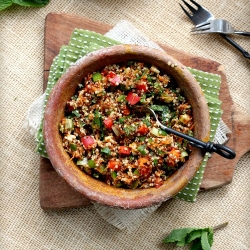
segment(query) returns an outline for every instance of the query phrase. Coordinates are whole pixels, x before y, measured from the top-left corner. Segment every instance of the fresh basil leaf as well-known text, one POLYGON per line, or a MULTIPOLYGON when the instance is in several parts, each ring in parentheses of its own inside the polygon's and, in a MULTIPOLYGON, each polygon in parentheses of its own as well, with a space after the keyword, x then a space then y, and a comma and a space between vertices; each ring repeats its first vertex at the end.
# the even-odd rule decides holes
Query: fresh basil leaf
POLYGON ((21 6, 32 7, 42 7, 48 4, 49 2, 49 0, 12 0, 12 2, 21 6))
POLYGON ((12 0, 1 0, 0 5, 0 10, 3 10, 9 7, 13 4, 12 0))

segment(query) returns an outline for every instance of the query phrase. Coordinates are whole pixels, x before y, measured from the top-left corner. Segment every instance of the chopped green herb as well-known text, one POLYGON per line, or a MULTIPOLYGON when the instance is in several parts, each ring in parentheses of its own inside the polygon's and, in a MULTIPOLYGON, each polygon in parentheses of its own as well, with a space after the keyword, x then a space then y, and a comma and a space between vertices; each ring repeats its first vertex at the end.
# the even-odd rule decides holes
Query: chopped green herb
POLYGON ((115 100, 118 102, 124 102, 126 99, 126 95, 121 95, 115 100))
POLYGON ((165 110, 169 108, 165 105, 162 105, 154 104, 149 107, 155 111, 159 112, 163 112, 165 110))
POLYGON ((120 181, 116 181, 118 182, 114 185, 117 187, 122 187, 123 185, 124 184, 120 181))
POLYGON ((137 167, 133 172, 133 175, 139 175, 139 171, 137 167))
POLYGON ((153 82, 154 79, 153 79, 151 75, 147 75, 147 81, 152 82, 153 82))
POLYGON ((121 118, 119 118, 119 123, 125 123, 123 122, 130 118, 134 116, 132 115, 128 115, 130 116, 125 116, 121 118))
POLYGON ((124 126, 124 131, 126 136, 128 136, 132 134, 136 131, 136 126, 129 125, 125 127, 124 126))
POLYGON ((147 136, 142 136, 138 137, 139 141, 141 141, 141 142, 145 141, 146 137, 147 136))
POLYGON ((114 180, 117 176, 117 172, 115 171, 114 171, 112 173, 111 171, 111 176, 114 180))
POLYGON ((158 165, 158 159, 154 159, 153 161, 153 165, 156 166, 158 165))
POLYGON ((108 155, 110 155, 111 152, 109 148, 105 147, 107 148, 102 148, 101 151, 101 153, 108 155))
POLYGON ((81 116, 79 112, 79 110, 73 110, 72 113, 73 114, 77 117, 79 118, 81 116))
POLYGON ((147 154, 146 147, 145 145, 139 145, 137 149, 143 156, 147 154))
POLYGON ((94 174, 93 172, 93 177, 98 179, 100 177, 100 173, 95 172, 94 174))
POLYGON ((137 179, 133 181, 130 187, 133 189, 137 188, 139 183, 139 179, 137 179))
POLYGON ((80 128, 83 128, 86 124, 84 122, 80 121, 79 120, 79 124, 80 128))
POLYGON ((103 127, 103 123, 100 112, 96 110, 94 113, 94 119, 93 124, 94 122, 93 127, 93 128, 98 129, 100 130, 101 134, 101 139, 103 139, 104 135, 103 127))
POLYGON ((95 168, 100 174, 102 174, 106 173, 106 169, 105 166, 102 165, 95 168))
POLYGON ((77 149, 77 145, 74 144, 70 144, 70 148, 74 151, 78 150, 77 149))
POLYGON ((142 77, 142 75, 137 75, 136 78, 136 80, 140 80, 142 77))
POLYGON ((161 129, 159 129, 159 135, 166 136, 167 134, 167 132, 161 129))

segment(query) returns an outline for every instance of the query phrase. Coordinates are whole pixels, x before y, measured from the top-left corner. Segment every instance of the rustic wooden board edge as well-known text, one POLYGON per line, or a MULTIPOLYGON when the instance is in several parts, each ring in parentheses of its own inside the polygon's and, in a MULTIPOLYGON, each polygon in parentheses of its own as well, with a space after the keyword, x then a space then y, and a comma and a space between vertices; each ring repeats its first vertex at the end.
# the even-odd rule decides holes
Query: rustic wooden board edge
MULTIPOLYGON (((220 158, 213 155, 210 159, 206 168, 201 186, 201 190, 206 190, 219 187, 228 184, 232 181, 234 170, 238 160, 244 153, 248 151, 250 147, 249 143, 250 139, 245 140, 244 149, 238 147, 238 141, 243 139, 246 128, 247 122, 243 124, 240 122, 243 116, 245 121, 250 121, 250 118, 244 115, 234 107, 232 99, 230 95, 223 66, 220 63, 178 50, 167 45, 158 43, 167 53, 171 54, 175 51, 175 58, 182 62, 184 65, 220 75, 222 79, 222 84, 220 96, 227 100, 227 103, 224 102, 222 107, 224 111, 223 120, 233 132, 237 129, 243 132, 238 132, 236 137, 234 133, 232 133, 228 145, 236 150, 237 156, 230 164, 226 162, 221 164, 229 165, 226 172, 221 171, 218 180, 214 180, 208 170, 215 171, 221 168, 220 158), (231 171, 232 173, 226 181, 224 175, 231 171), (206 64, 200 63, 206 61, 206 64)), ((79 28, 88 29, 103 34, 112 28, 113 26, 90 19, 72 14, 60 13, 49 13, 46 18, 45 25, 45 37, 44 48, 45 52, 44 59, 44 89, 46 88, 48 72, 53 59, 58 53, 61 46, 68 43, 71 34, 74 28, 79 28), (63 37, 58 38, 58 26, 62 30, 64 30, 63 37), (53 22, 53 26, 49 25, 53 22), (48 34, 53 35, 48 37, 48 34)), ((57 209, 88 206, 92 203, 76 191, 70 188, 66 182, 55 172, 49 160, 41 157, 40 170, 40 183, 39 187, 40 199, 40 204, 43 209, 57 209), (50 189, 46 188, 50 185, 50 189)))

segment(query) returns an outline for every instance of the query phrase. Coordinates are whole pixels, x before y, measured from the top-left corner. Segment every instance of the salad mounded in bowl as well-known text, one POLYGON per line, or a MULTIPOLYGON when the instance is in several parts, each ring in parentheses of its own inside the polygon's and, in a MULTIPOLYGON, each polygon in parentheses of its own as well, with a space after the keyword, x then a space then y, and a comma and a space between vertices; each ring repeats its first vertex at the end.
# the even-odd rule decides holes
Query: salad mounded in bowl
POLYGON ((160 129, 156 121, 148 114, 134 112, 138 105, 146 105, 150 107, 157 113, 164 124, 189 135, 193 133, 194 126, 191 106, 187 101, 182 92, 173 79, 155 66, 135 61, 128 61, 121 64, 108 65, 99 71, 89 73, 77 87, 75 94, 66 102, 65 115, 62 119, 59 128, 62 135, 63 147, 80 169, 94 178, 116 187, 133 189, 154 187, 158 188, 163 185, 164 181, 187 161, 191 150, 186 140, 167 133, 160 129))

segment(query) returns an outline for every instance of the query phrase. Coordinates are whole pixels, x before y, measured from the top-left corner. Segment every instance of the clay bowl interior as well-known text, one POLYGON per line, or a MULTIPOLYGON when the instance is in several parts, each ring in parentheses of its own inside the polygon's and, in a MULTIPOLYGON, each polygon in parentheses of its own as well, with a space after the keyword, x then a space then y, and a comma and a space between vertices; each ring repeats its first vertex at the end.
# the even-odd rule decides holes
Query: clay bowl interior
POLYGON ((59 175, 74 189, 91 200, 105 205, 129 209, 133 209, 147 207, 170 199, 186 186, 189 181, 194 177, 205 154, 201 150, 194 148, 188 160, 180 169, 167 179, 160 188, 138 189, 126 189, 113 187, 95 179, 81 171, 70 158, 70 157, 64 150, 59 132, 58 126, 64 114, 66 103, 74 93, 78 85, 87 74, 101 69, 107 65, 124 61, 135 60, 154 65, 165 71, 169 75, 176 80, 176 82, 183 91, 189 103, 192 105, 195 124, 194 132, 194 136, 199 139, 205 141, 209 140, 210 125, 208 107, 205 98, 199 85, 185 66, 164 52, 146 47, 134 45, 118 45, 96 51, 79 60, 67 70, 67 72, 61 77, 56 85, 53 89, 47 103, 44 118, 44 137, 46 149, 52 164, 59 175))

